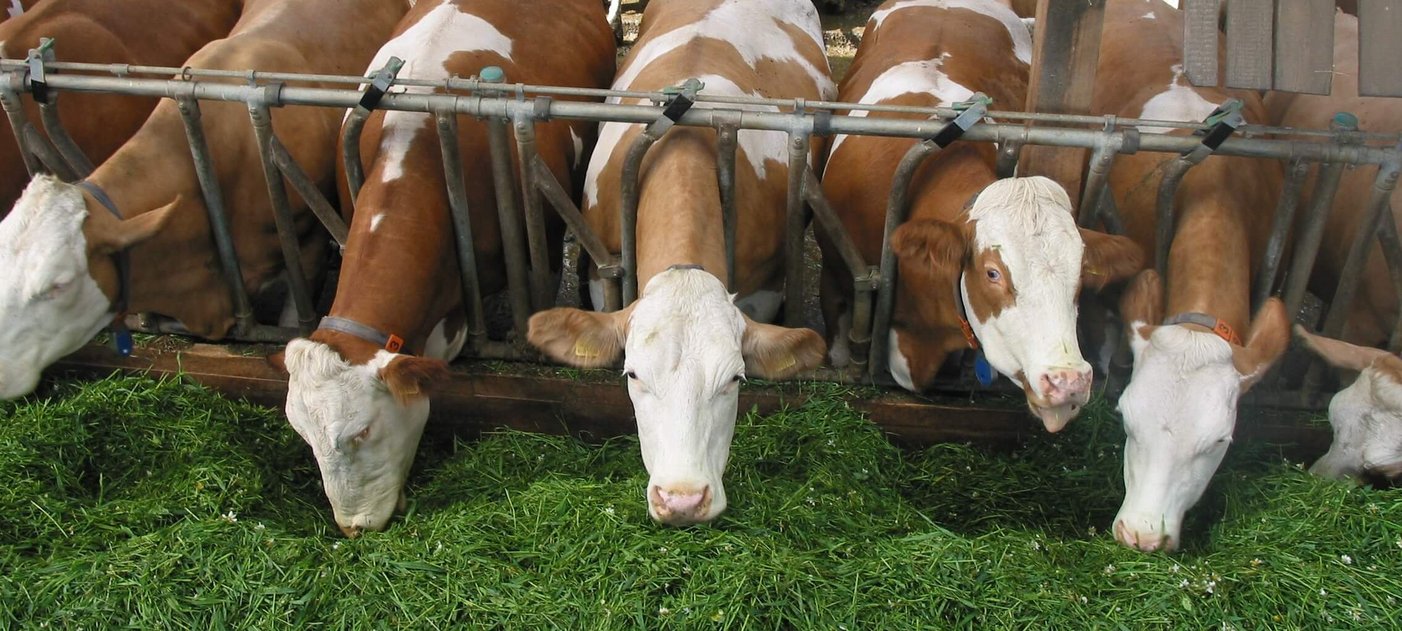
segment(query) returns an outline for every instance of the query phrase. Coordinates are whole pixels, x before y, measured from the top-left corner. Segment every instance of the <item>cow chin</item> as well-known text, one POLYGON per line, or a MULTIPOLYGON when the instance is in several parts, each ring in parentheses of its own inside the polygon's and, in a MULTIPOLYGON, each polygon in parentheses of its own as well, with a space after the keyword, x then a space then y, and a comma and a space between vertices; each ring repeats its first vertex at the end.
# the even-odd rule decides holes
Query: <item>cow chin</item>
POLYGON ((1029 397, 1028 402, 1029 409, 1034 416, 1041 420, 1046 430, 1050 433, 1056 433, 1062 430, 1072 420, 1077 417, 1084 406, 1084 400, 1063 403, 1059 405, 1042 406, 1029 397))

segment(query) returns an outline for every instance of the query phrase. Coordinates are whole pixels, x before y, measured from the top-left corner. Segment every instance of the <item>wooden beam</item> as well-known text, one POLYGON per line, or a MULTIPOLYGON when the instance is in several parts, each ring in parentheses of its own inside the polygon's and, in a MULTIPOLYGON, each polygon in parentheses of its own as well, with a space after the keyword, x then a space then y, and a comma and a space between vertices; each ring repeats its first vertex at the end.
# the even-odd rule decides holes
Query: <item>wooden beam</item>
POLYGON ((1203 87, 1213 87, 1218 85, 1220 34, 1219 28, 1220 0, 1183 0, 1182 7, 1185 19, 1184 48, 1184 63, 1186 76, 1193 85, 1203 87))
MULTIPOLYGON (((1074 2, 1038 0, 1034 31, 1034 48, 1026 109, 1030 112, 1068 114, 1088 114, 1094 86, 1106 0, 1078 0, 1074 2)), ((1022 150, 1018 168, 1019 175, 1043 175, 1060 183, 1071 197, 1072 208, 1078 206, 1082 174, 1087 154, 1086 149, 1028 146, 1022 150)))
POLYGON ((1274 90, 1326 95, 1331 91, 1334 45, 1334 0, 1292 0, 1276 4, 1275 41, 1279 43, 1274 53, 1274 90))
POLYGON ((1227 4, 1226 37, 1227 44, 1226 87, 1260 90, 1270 90, 1273 85, 1272 65, 1274 52, 1273 39, 1274 0, 1230 0, 1227 4))
POLYGON ((1402 61, 1402 7, 1402 0, 1358 0, 1359 32, 1359 93, 1363 96, 1402 96, 1402 72, 1398 71, 1399 61, 1402 61))

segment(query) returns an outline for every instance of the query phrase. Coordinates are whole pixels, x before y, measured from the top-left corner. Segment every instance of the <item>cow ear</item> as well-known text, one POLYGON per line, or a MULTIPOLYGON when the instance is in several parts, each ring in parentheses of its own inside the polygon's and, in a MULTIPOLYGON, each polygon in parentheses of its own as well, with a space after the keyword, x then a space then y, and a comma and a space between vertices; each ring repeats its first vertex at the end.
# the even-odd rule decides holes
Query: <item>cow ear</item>
POLYGON ((741 313, 746 326, 742 336, 742 355, 745 361, 747 375, 770 380, 786 379, 795 375, 821 366, 827 351, 825 342, 817 332, 807 328, 790 328, 756 322, 741 313))
POLYGON ((615 364, 622 355, 626 334, 626 327, 634 305, 612 313, 602 313, 570 308, 555 308, 536 313, 528 320, 527 340, 548 357, 558 362, 577 367, 590 368, 606 367, 615 364))
POLYGON ((1359 346, 1308 332, 1303 326, 1296 324, 1294 328, 1295 335, 1300 339, 1308 349, 1334 367, 1354 371, 1362 371, 1378 359, 1392 356, 1387 351, 1375 348, 1359 346))
MULTIPOLYGON (((158 234, 175 214, 176 210, 182 202, 182 196, 177 196, 173 201, 166 205, 121 221, 114 221, 99 228, 87 236, 93 250, 100 254, 113 254, 149 239, 158 234)), ((106 216, 105 213, 91 213, 90 216, 106 216)))
POLYGON ((285 377, 290 376, 290 372, 287 368, 285 359, 286 349, 271 354, 265 357, 268 364, 285 377))
POLYGON ((401 405, 407 405, 418 399, 429 396, 435 387, 445 382, 449 376, 448 364, 445 360, 401 355, 394 358, 378 372, 378 376, 387 386, 390 392, 401 405))
POLYGON ((1163 289, 1161 280, 1156 270, 1148 269, 1140 272, 1131 282, 1122 295, 1120 303, 1120 313, 1135 356, 1139 356, 1153 332, 1164 318, 1163 289))
POLYGON ((1271 298, 1259 309, 1252 323, 1245 347, 1233 347, 1233 362, 1242 379, 1241 392, 1245 392, 1256 383, 1283 353, 1288 345, 1290 337, 1290 320, 1282 301, 1277 298, 1271 298))
POLYGON ((926 265, 937 274, 956 274, 967 255, 968 238, 958 226, 947 222, 935 220, 917 220, 903 223, 892 234, 892 248, 899 259, 917 266, 926 265))
POLYGON ((1109 284, 1129 278, 1144 267, 1144 252, 1137 244, 1127 237, 1107 234, 1082 228, 1080 233, 1085 246, 1082 262, 1082 285, 1098 291, 1109 284))

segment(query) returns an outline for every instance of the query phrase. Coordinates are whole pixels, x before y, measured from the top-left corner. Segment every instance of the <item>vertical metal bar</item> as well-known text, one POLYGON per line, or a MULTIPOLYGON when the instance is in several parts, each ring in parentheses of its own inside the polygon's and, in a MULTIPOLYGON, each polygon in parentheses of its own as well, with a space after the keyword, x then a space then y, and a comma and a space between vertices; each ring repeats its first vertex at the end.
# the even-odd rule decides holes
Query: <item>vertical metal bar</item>
POLYGON ((1156 215, 1155 234, 1156 255, 1155 260, 1156 268, 1161 275, 1166 275, 1169 252, 1175 232, 1176 222, 1174 203, 1178 186, 1186 173, 1195 163, 1185 157, 1181 156, 1174 159, 1167 165, 1158 191, 1156 215))
POLYGON ((27 123, 22 101, 17 91, 11 84, 19 79, 19 71, 13 71, 0 80, 0 104, 3 108, 8 119, 20 154, 24 162, 27 172, 31 177, 39 171, 40 164, 38 159, 29 151, 24 138, 24 128, 27 123))
POLYGON ((325 197, 317 185, 295 160, 281 142, 275 136, 270 143, 271 155, 277 167, 298 194, 306 203, 339 247, 343 250, 348 237, 348 227, 341 216, 325 197))
POLYGON ((366 108, 358 105, 348 113, 342 126, 340 139, 343 165, 345 172, 350 200, 353 208, 358 198, 358 194, 364 183, 365 177, 361 158, 360 141, 365 124, 372 111, 366 108))
POLYGON ((487 332, 477 264, 475 257, 475 244, 470 218, 466 190, 458 144, 458 131, 456 115, 452 107, 435 109, 434 113, 455 236, 463 303, 468 309, 469 333, 469 343, 474 352, 480 352, 487 340, 487 332))
POLYGON ((311 334, 317 320, 301 260, 301 254, 296 225, 283 179, 272 158, 270 146, 273 133, 270 113, 266 97, 248 102, 248 110, 259 147, 259 151, 286 268, 289 286, 298 314, 299 329, 303 335, 311 334))
POLYGON ((1251 304, 1253 313, 1272 293, 1283 255, 1285 243, 1290 228, 1294 223, 1303 182, 1309 171, 1309 164, 1298 158, 1291 161, 1287 170, 1287 175, 1273 220, 1272 227, 1266 250, 1255 280, 1251 304))
POLYGON ((503 257, 507 278, 507 284, 514 325, 518 337, 524 337, 529 316, 533 310, 524 249, 526 245, 522 235, 521 216, 516 207, 516 184, 511 168, 506 119, 490 117, 486 121, 487 138, 498 219, 503 245, 503 257))
POLYGON ((551 274, 547 244, 547 236, 542 202, 535 171, 529 167, 534 157, 538 155, 534 120, 528 114, 517 111, 514 123, 524 216, 526 242, 530 261, 529 273, 531 302, 533 309, 543 309, 552 302, 550 283, 551 274))
POLYGON ((1090 228, 1100 216, 1100 204, 1115 156, 1123 145, 1123 134, 1108 132, 1098 141, 1091 158, 1085 185, 1085 193, 1081 197, 1078 212, 1078 226, 1090 228))
POLYGON ((209 148, 201 123, 201 111, 197 100, 187 96, 175 99, 181 115, 208 218, 223 274, 231 292, 234 306, 235 336, 242 338, 256 325, 250 300, 244 282, 240 264, 234 244, 220 184, 216 174, 209 148))
POLYGON ((30 122, 24 121, 22 129, 22 150, 33 155, 44 168, 60 179, 66 182, 73 182, 79 179, 55 147, 30 122))
POLYGON ((76 175, 80 178, 85 178, 93 172, 94 166, 78 145, 66 131, 60 120, 57 107, 58 92, 49 93, 47 102, 39 103, 41 122, 48 137, 76 175))
MULTIPOLYGON (((995 171, 998 178, 1008 178, 1014 176, 1024 142, 1020 140, 1010 140, 1002 143, 998 150, 995 165, 995 171)), ((1022 135, 1026 137, 1028 128, 1024 126, 1021 130, 1022 135)))
POLYGON ((1298 228, 1299 235, 1296 239, 1291 266, 1287 276, 1284 297, 1287 312, 1293 314, 1299 311, 1318 252, 1326 224, 1345 164, 1339 163, 1324 163, 1319 166, 1312 198, 1298 228))
POLYGON ((804 175, 808 170, 809 137, 807 132, 796 129, 789 133, 789 153, 785 253, 785 292, 784 325, 790 327, 802 327, 804 296, 804 230, 806 226, 804 195, 804 175))
POLYGON ((736 179, 736 155, 738 143, 739 112, 725 111, 715 113, 719 120, 716 125, 718 137, 717 152, 717 177, 721 203, 725 253, 727 291, 736 292, 736 236, 737 210, 735 193, 736 179))
POLYGON ((621 205, 620 210, 621 262, 624 273, 621 282, 621 300, 623 305, 631 304, 637 298, 639 286, 637 264, 636 229, 640 189, 641 161, 657 138, 648 133, 648 129, 644 128, 628 149, 621 174, 621 205))
POLYGON ((599 268, 613 264, 613 257, 601 239, 589 226, 578 209, 574 205, 568 193, 553 176, 541 157, 536 155, 530 167, 536 172, 539 189, 574 234, 575 238, 599 268))
POLYGON ((1384 218, 1391 220, 1391 215, 1387 212, 1391 195, 1396 186, 1402 164, 1402 144, 1396 150, 1398 154, 1380 165, 1372 187, 1369 201, 1350 248, 1340 275, 1340 282, 1330 306, 1323 330, 1325 336, 1339 338, 1346 323, 1349 308, 1357 291, 1368 254, 1384 218))
POLYGON ((939 149, 933 140, 927 140, 912 146, 903 157, 893 175, 891 189, 889 193, 880 262, 880 276, 873 324, 871 333, 870 372, 874 380, 883 375, 889 364, 888 333, 893 313, 897 266, 896 257, 891 245, 891 237, 896 228, 905 221, 909 202, 909 187, 916 169, 927 156, 939 149))
MULTIPOLYGON (((1379 244, 1385 260, 1393 287, 1393 293, 1402 300, 1402 241, 1399 237, 1395 216, 1389 206, 1387 215, 1381 222, 1381 229, 1378 233, 1379 244)), ((1394 328, 1388 343, 1389 351, 1395 354, 1402 350, 1402 314, 1394 323, 1394 328)))
POLYGON ((871 322, 873 294, 878 285, 881 270, 867 264, 823 192, 821 185, 811 168, 805 166, 804 181, 804 198, 813 210, 816 227, 826 234, 851 276, 853 285, 851 324, 848 337, 853 373, 858 376, 866 375, 866 365, 871 337, 871 322))

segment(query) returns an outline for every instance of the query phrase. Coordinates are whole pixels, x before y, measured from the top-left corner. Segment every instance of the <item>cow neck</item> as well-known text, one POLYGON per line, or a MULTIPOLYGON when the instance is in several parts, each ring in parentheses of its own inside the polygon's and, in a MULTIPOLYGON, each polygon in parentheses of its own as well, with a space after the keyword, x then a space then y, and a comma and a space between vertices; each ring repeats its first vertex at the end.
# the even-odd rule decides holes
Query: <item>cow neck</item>
POLYGON ((1240 328, 1249 318, 1247 300, 1250 284, 1249 235, 1238 216, 1246 200, 1223 198, 1224 193, 1215 190, 1201 195, 1198 190, 1217 181, 1208 170, 1226 168, 1221 162, 1199 165, 1199 178, 1184 181, 1179 193, 1180 199, 1193 200, 1192 207, 1182 208, 1169 257, 1167 283, 1169 315, 1162 323, 1166 325, 1199 325, 1230 344, 1241 345, 1240 328))
POLYGON ((395 333, 388 333, 349 318, 326 316, 319 323, 318 330, 325 330, 341 332, 363 340, 392 353, 401 353, 404 345, 404 339, 395 333))
MULTIPOLYGON (((130 302, 131 272, 130 257, 126 249, 122 248, 117 250, 110 255, 117 270, 117 289, 113 304, 115 316, 114 324, 126 315, 130 302)), ((126 219, 111 198, 102 187, 86 179, 75 183, 120 221, 126 219)))

